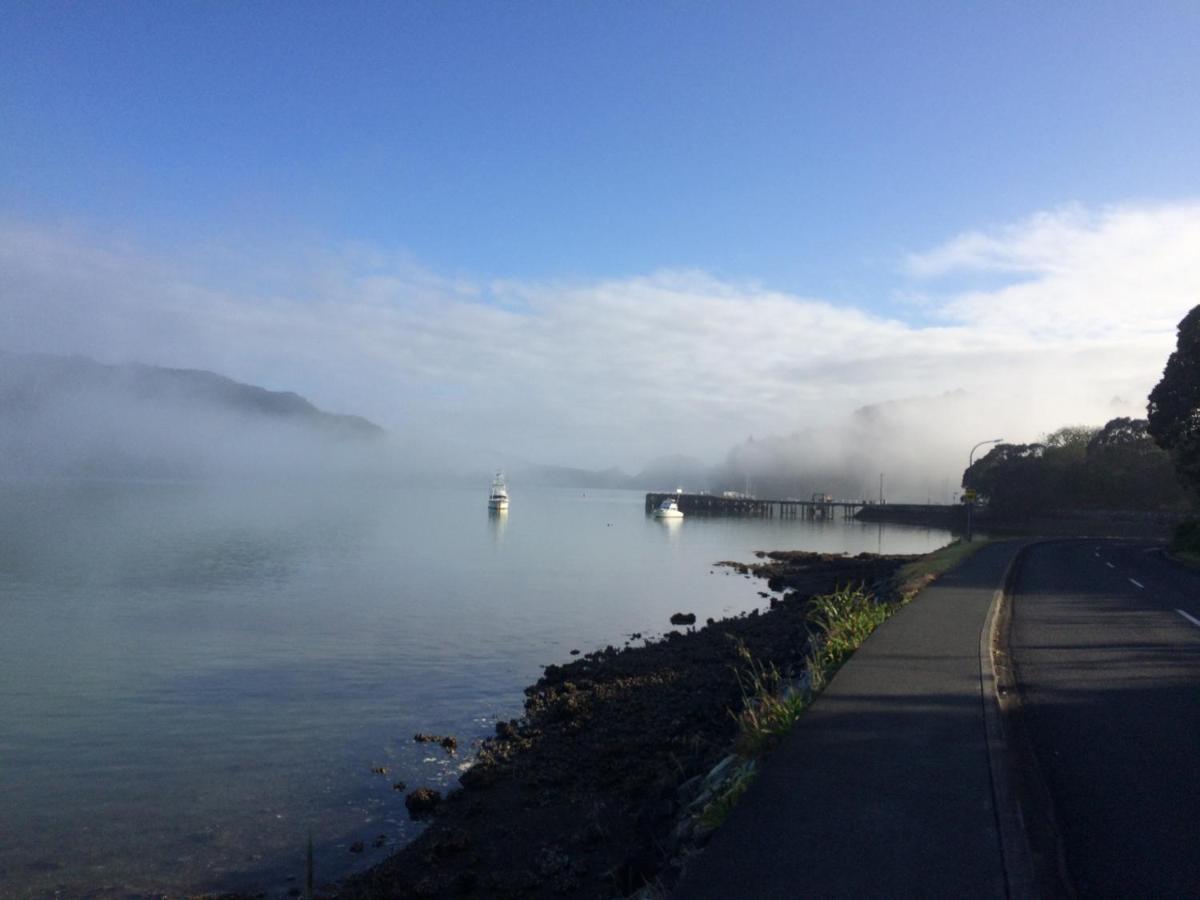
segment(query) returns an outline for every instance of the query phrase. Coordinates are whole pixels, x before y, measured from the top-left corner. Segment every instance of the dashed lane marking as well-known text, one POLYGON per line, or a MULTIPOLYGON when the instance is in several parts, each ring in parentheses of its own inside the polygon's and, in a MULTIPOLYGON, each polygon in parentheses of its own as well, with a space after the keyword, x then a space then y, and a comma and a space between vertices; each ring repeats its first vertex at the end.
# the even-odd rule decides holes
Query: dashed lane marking
POLYGON ((1180 609, 1174 610, 1180 615, 1186 619, 1195 626, 1200 627, 1200 621, 1186 612, 1180 609))
POLYGON ((1110 562, 1105 562, 1106 566, 1110 568, 1115 568, 1114 564, 1110 562))
POLYGON ((1144 585, 1132 578, 1127 579, 1134 585, 1140 589, 1144 589, 1144 585))

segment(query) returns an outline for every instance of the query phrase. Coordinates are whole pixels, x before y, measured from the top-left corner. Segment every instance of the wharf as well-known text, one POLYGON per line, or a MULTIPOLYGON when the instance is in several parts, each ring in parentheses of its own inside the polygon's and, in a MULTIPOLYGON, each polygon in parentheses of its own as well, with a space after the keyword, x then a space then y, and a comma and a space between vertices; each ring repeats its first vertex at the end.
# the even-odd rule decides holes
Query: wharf
MULTIPOLYGON (((868 522, 885 522, 954 529, 962 528, 965 518, 965 507, 961 504, 883 504, 860 499, 834 499, 828 495, 817 494, 807 501, 796 498, 762 499, 740 495, 733 496, 703 493, 651 492, 646 494, 645 510, 648 515, 667 498, 674 498, 684 516, 694 516, 799 519, 815 520, 852 519, 868 522)), ((976 513, 982 522, 981 513, 976 513)))
POLYGON ((846 519, 854 518, 858 511, 868 505, 866 500, 836 500, 827 496, 815 495, 810 501, 793 498, 781 499, 761 499, 743 496, 728 496, 711 494, 667 493, 646 493, 645 509, 648 514, 658 507, 664 499, 675 498, 679 509, 686 516, 729 516, 733 517, 831 519, 839 516, 846 519))

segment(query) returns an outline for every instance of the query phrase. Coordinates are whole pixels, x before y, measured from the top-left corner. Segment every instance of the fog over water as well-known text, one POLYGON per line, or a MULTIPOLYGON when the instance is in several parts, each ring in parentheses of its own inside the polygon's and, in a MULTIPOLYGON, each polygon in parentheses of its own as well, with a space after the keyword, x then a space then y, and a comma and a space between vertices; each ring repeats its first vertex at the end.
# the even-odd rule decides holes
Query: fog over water
MULTIPOLYGON (((85 228, 52 228, 13 220, 0 224, 0 349, 89 356, 101 362, 205 369, 276 391, 295 391, 325 411, 363 415, 390 431, 395 468, 462 476, 495 468, 546 464, 637 473, 658 457, 680 453, 713 467, 745 440, 802 435, 796 450, 821 473, 846 463, 845 481, 871 483, 890 471, 888 497, 921 501, 960 477, 970 445, 992 437, 1028 442, 1064 424, 1100 424, 1117 415, 1139 416, 1173 343, 1173 327, 1200 294, 1200 205, 1175 204, 1053 210, 989 231, 965 233, 897 260, 891 316, 692 271, 665 271, 619 279, 570 282, 504 281, 442 276, 386 249, 313 242, 284 251, 269 244, 175 248, 110 238, 85 228)), ((44 426, 51 456, 95 440, 170 445, 169 450, 237 469, 245 456, 276 459, 280 469, 305 462, 294 440, 234 423, 90 396, 44 426)))
POLYGON ((687 519, 667 525, 645 515, 648 490, 747 491, 760 497, 955 502, 972 446, 996 438, 1024 444, 1062 427, 1140 416, 1174 345, 1176 324, 1200 300, 1199 19, 1188 4, 706 4, 396 3, 133 3, 6 3, 0 41, 0 896, 91 896, 99 900, 262 884, 276 897, 296 888, 310 829, 321 880, 367 865, 414 835, 394 780, 445 787, 498 716, 514 716, 541 667, 640 633, 660 634, 676 610, 714 618, 763 606, 762 586, 712 567, 773 549, 925 552, 951 539, 945 532, 845 521, 687 519), (416 730, 458 734, 465 751, 454 759, 412 743, 416 730), (489 518, 484 497, 497 469, 509 476, 511 513, 489 518))

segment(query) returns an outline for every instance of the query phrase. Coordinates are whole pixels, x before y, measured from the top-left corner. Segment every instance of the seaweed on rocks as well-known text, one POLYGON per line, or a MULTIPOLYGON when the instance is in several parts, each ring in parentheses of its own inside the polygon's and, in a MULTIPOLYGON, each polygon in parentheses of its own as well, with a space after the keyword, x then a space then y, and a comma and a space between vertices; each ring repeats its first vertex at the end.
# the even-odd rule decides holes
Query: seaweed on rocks
POLYGON ((537 683, 526 689, 524 716, 496 723, 494 736, 484 741, 472 766, 460 776, 461 788, 450 792, 433 811, 431 825, 411 844, 341 886, 337 896, 350 898, 467 896, 505 898, 607 898, 631 894, 650 884, 670 887, 681 865, 678 821, 716 765, 729 754, 738 730, 732 714, 742 703, 737 676, 739 644, 789 678, 801 674, 808 648, 807 598, 847 584, 872 584, 886 578, 911 557, 847 556, 790 552, 762 554, 763 564, 729 564, 748 574, 768 579, 775 590, 787 592, 764 612, 715 621, 688 633, 670 632, 661 640, 619 650, 610 646, 560 665, 548 665, 537 683))

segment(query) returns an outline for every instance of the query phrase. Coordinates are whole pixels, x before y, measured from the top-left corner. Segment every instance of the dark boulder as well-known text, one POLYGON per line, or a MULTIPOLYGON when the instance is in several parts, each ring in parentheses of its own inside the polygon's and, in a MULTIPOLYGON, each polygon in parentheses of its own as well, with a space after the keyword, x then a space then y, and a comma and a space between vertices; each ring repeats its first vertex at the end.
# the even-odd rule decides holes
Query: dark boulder
POLYGON ((440 792, 429 788, 419 788, 408 794, 405 799, 405 805, 412 819, 417 819, 433 812, 441 802, 442 798, 440 792))

